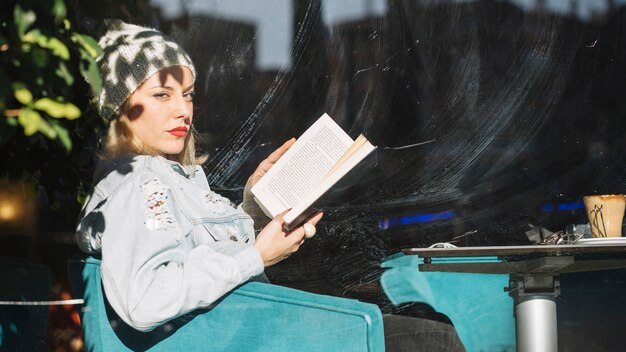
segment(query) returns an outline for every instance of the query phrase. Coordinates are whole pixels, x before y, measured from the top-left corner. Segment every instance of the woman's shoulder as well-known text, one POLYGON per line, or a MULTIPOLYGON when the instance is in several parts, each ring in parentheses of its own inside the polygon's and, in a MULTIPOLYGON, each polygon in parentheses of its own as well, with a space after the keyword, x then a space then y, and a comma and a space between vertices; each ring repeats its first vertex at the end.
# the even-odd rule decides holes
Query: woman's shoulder
POLYGON ((203 169, 197 165, 190 165, 184 166, 174 161, 168 160, 161 156, 139 155, 128 154, 116 159, 101 161, 98 166, 94 175, 94 183, 95 187, 94 191, 99 199, 107 198, 126 186, 135 184, 139 184, 156 179, 163 184, 175 183, 184 180, 195 180, 191 182, 197 183, 201 181, 201 186, 208 187, 203 169))
POLYGON ((119 189, 124 185, 132 181, 137 178, 147 174, 159 174, 162 167, 158 161, 158 157, 146 155, 140 155, 128 154, 115 159, 101 161, 98 166, 94 174, 94 182, 96 190, 105 197, 119 189))
POLYGON ((94 183, 96 184, 108 178, 125 178, 129 176, 133 176, 146 169, 146 168, 150 163, 150 159, 155 158, 147 155, 141 155, 127 154, 118 158, 114 159, 100 161, 97 166, 94 176, 94 183))

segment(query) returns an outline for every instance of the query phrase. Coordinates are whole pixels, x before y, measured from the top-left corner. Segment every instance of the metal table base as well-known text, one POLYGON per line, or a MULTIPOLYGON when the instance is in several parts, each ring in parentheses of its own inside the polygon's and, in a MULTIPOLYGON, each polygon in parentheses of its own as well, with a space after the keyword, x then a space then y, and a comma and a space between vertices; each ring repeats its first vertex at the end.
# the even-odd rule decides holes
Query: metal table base
POLYGON ((622 268, 626 267, 626 245, 528 245, 526 246, 499 246, 444 248, 412 248, 403 250, 404 255, 419 255, 425 262, 419 265, 419 270, 427 272, 444 272, 498 274, 510 274, 509 286, 504 288, 514 300, 514 312, 516 324, 517 352, 558 352, 558 343, 556 297, 560 294, 559 273, 565 273, 622 268))

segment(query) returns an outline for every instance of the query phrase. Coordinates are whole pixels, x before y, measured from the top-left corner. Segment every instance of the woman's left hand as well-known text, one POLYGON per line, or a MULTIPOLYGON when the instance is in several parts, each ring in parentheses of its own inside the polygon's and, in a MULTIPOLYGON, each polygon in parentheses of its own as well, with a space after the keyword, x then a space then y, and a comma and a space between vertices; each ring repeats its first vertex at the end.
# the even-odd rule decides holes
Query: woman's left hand
POLYGON ((252 175, 249 177, 245 186, 243 198, 243 210, 254 219, 256 227, 262 227, 271 220, 263 213, 254 200, 254 197, 250 190, 270 169, 285 153, 295 142, 296 138, 292 138, 287 141, 280 147, 270 154, 266 159, 262 161, 252 175))

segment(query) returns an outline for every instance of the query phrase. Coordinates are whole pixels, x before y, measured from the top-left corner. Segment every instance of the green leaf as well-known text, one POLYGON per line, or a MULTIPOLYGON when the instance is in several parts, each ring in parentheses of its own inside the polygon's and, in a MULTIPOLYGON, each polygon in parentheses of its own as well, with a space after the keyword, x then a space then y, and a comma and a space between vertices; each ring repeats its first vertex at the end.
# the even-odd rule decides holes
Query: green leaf
POLYGON ((46 47, 48 48, 52 51, 53 55, 57 56, 63 59, 64 60, 69 60, 70 56, 69 50, 65 44, 57 38, 56 37, 52 37, 47 40, 46 47))
POLYGON ((81 49, 81 57, 83 60, 79 66, 81 74, 89 84, 92 90, 92 94, 95 96, 99 96, 101 89, 102 84, 100 72, 95 60, 81 49))
POLYGON ((41 34, 40 30, 38 28, 34 28, 22 36, 22 41, 25 43, 32 43, 30 44, 38 43, 38 41, 42 35, 41 34))
POLYGON ((26 105, 32 102, 33 97, 32 94, 24 84, 20 82, 14 82, 12 85, 14 93, 15 98, 22 104, 26 105))
POLYGON ((57 136, 57 131, 44 119, 41 116, 38 112, 33 110, 29 108, 23 108, 18 115, 18 121, 20 125, 24 128, 24 134, 27 136, 31 136, 37 132, 41 133, 50 139, 55 139, 57 136))
POLYGON ((52 126, 56 132, 59 140, 67 152, 71 151, 72 147, 72 143, 68 130, 62 126, 57 123, 51 123, 52 126))
POLYGON ((45 68, 48 64, 48 51, 42 48, 37 47, 33 47, 30 53, 30 57, 32 58, 32 62, 39 68, 45 68))
POLYGON ((73 120, 78 118, 81 116, 81 112, 79 108, 75 105, 71 103, 66 103, 66 112, 65 117, 69 120, 73 120))
POLYGON ((18 115, 18 121, 24 129, 24 133, 26 136, 30 136, 34 134, 39 130, 39 126, 43 119, 39 113, 31 109, 27 108, 22 108, 18 115))
POLYGON ((39 132, 43 134, 50 139, 55 139, 58 135, 56 130, 52 127, 50 123, 48 123, 45 119, 41 119, 41 120, 38 126, 39 132))
POLYGON ((64 80, 67 85, 67 86, 71 86, 74 82, 74 77, 69 71, 64 63, 65 62, 60 62, 58 68, 55 72, 55 73, 64 80))
POLYGON ((57 118, 66 118, 69 120, 73 120, 80 117, 81 113, 79 109, 74 104, 67 102, 59 102, 49 98, 42 98, 33 103, 33 108, 44 111, 51 116, 57 118))
POLYGON ((95 59, 100 55, 102 51, 96 40, 89 36, 76 33, 72 33, 71 38, 73 42, 79 44, 87 53, 91 58, 95 59))
POLYGON ((31 10, 25 11, 18 3, 15 7, 13 14, 19 37, 22 38, 27 29, 35 22, 36 18, 36 14, 31 10))
POLYGON ((43 48, 50 50, 52 54, 64 60, 69 60, 70 55, 69 50, 65 44, 62 41, 55 37, 48 37, 40 32, 38 29, 33 29, 24 35, 22 39, 24 43, 36 44, 43 48))
POLYGON ((66 15, 67 12, 65 4, 63 0, 55 0, 51 11, 55 19, 55 22, 59 23, 63 20, 66 15))

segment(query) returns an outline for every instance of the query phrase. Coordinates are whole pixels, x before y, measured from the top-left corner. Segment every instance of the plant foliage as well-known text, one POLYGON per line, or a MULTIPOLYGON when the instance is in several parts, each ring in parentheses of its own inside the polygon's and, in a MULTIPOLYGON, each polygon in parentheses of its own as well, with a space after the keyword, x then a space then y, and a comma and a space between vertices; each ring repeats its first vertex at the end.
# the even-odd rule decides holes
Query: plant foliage
POLYGON ((56 192, 75 193, 82 181, 87 180, 93 163, 93 151, 103 124, 92 109, 89 99, 100 91, 100 75, 95 60, 101 51, 97 43, 92 37, 76 32, 67 14, 67 8, 64 0, 3 0, 3 9, 0 13, 0 112, 0 152, 2 156, 0 167, 0 178, 27 180, 36 186, 43 186, 50 197, 56 192))

